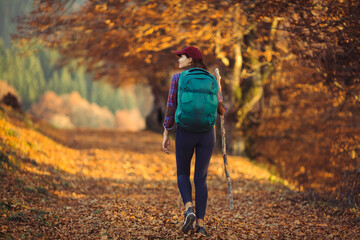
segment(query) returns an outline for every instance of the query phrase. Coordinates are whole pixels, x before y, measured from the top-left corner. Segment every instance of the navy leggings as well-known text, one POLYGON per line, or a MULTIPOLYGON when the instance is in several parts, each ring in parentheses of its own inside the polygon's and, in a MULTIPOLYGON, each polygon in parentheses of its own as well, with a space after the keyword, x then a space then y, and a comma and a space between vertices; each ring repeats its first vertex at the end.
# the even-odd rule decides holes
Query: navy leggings
POLYGON ((195 202, 197 218, 204 219, 206 209, 208 193, 206 181, 207 173, 209 164, 214 147, 214 130, 199 133, 197 132, 190 132, 178 127, 177 129, 175 141, 176 153, 177 177, 178 186, 184 205, 188 202, 192 202, 192 188, 190 180, 190 172, 191 160, 195 149, 196 158, 194 178, 195 190, 195 202))

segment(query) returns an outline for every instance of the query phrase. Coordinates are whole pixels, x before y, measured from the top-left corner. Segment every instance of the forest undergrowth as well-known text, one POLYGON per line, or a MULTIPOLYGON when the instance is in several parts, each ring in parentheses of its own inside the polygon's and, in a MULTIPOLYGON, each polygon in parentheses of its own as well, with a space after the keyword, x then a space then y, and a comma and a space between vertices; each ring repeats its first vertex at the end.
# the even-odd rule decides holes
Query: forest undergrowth
MULTIPOLYGON (((162 135, 148 131, 136 132, 125 132, 109 130, 57 130, 44 123, 34 121, 28 116, 0 108, 0 239, 197 239, 201 237, 192 232, 185 236, 180 230, 183 219, 183 206, 177 189, 174 144, 172 140, 172 154, 166 155, 161 150, 162 135)), ((303 193, 297 192, 263 168, 242 157, 228 156, 234 196, 234 210, 228 210, 227 184, 224 175, 222 156, 214 153, 208 175, 209 196, 207 214, 205 220, 209 239, 360 239, 359 214, 355 209, 341 209, 325 201, 318 200, 312 201, 303 193)))

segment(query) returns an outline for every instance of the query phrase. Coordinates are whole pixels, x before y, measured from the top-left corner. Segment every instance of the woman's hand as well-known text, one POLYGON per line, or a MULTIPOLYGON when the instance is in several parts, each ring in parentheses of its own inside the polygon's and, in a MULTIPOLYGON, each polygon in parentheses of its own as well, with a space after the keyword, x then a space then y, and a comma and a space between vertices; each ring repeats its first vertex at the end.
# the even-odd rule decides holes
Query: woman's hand
POLYGON ((168 134, 168 130, 165 129, 163 136, 162 149, 165 153, 169 154, 170 152, 170 140, 168 134))
POLYGON ((226 108, 224 104, 222 104, 224 103, 220 101, 218 105, 218 112, 220 115, 224 115, 226 112, 226 108))

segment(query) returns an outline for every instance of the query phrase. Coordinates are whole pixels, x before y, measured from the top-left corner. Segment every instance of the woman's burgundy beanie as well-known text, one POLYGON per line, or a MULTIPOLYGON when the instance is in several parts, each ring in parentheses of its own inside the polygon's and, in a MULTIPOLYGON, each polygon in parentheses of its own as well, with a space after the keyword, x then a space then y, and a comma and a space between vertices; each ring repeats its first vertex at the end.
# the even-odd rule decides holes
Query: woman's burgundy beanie
POLYGON ((202 59, 202 54, 199 49, 195 47, 190 46, 188 47, 187 47, 179 51, 177 51, 173 52, 179 56, 182 56, 180 55, 185 54, 190 57, 194 59, 194 60, 198 60, 202 59))

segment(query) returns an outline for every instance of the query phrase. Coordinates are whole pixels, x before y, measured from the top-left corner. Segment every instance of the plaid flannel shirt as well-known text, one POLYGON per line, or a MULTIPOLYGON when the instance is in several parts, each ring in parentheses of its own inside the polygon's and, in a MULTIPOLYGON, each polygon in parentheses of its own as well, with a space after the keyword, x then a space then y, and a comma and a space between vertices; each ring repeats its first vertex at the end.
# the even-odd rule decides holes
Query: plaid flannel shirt
POLYGON ((177 73, 172 76, 170 88, 168 97, 166 111, 164 123, 163 125, 165 129, 170 130, 174 127, 175 119, 175 114, 177 103, 177 98, 178 82, 180 75, 180 73, 177 73))

